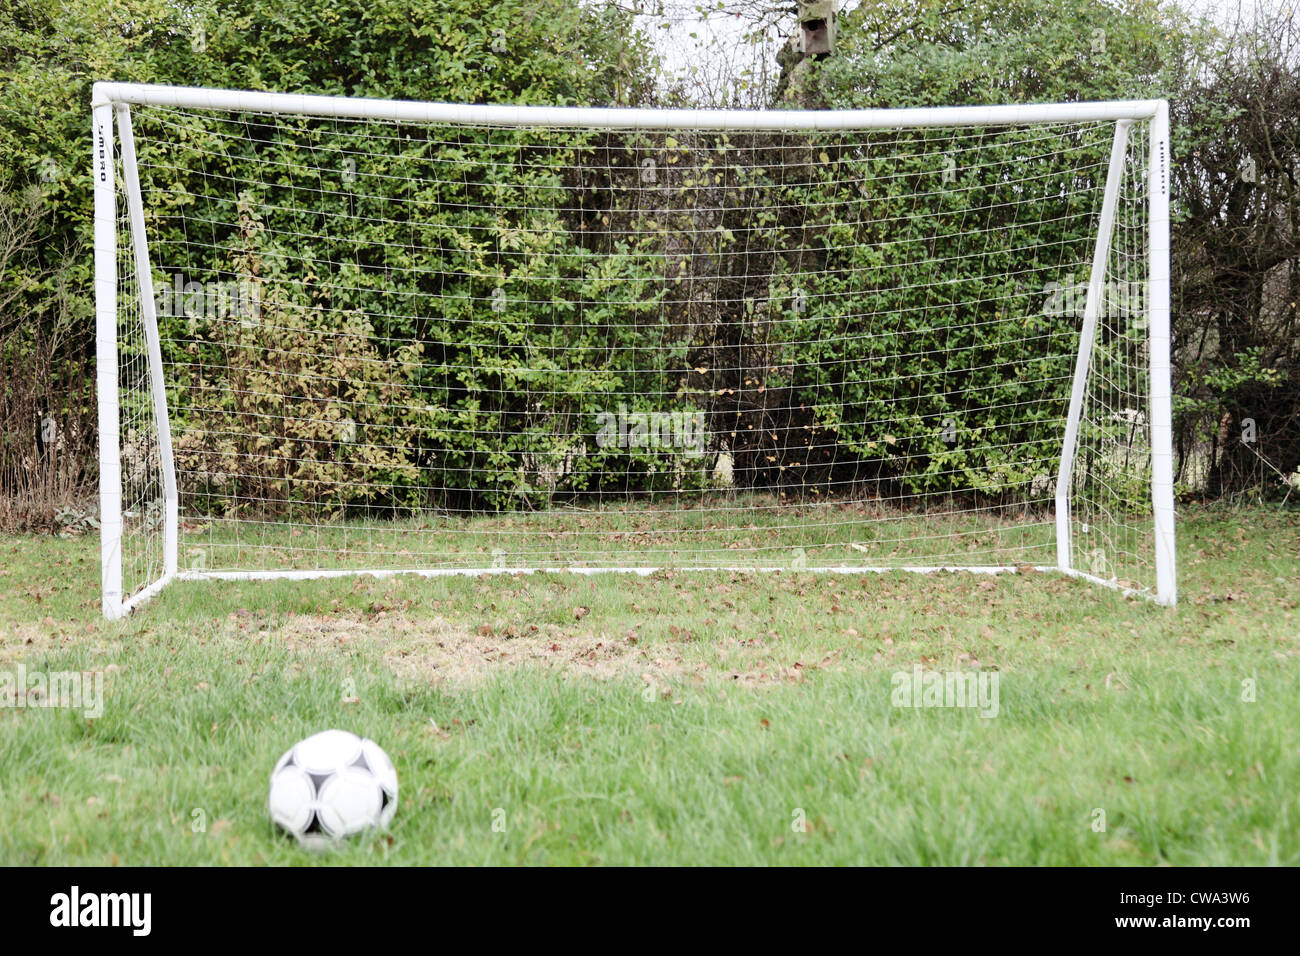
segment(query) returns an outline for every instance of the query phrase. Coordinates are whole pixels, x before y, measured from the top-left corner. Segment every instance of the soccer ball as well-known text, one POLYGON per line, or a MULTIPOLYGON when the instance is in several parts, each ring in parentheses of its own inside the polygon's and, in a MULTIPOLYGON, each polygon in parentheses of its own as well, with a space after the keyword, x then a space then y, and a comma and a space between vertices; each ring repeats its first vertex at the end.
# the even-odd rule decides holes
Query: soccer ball
POLYGON ((277 763, 270 779, 269 808, 272 820, 307 846, 326 845, 369 829, 387 827, 397 809, 398 781, 394 766, 384 751, 372 741, 342 730, 327 730, 300 741, 287 751, 277 763))

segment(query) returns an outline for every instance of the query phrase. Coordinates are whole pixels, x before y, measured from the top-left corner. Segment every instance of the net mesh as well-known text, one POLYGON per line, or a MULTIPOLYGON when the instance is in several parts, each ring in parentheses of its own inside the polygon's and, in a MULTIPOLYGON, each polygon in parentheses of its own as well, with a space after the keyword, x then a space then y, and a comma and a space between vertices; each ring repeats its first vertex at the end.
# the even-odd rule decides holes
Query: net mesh
MULTIPOLYGON (((1055 487, 1115 123, 806 132, 455 126, 134 106, 132 111, 180 500, 181 571, 587 567, 998 567, 1055 564, 1055 487)), ((1139 589, 1153 585, 1146 326, 1146 129, 1131 129, 1070 490, 1074 566, 1139 589)), ((120 225, 119 348, 127 593, 158 577, 162 487, 131 235, 124 215, 120 225)))

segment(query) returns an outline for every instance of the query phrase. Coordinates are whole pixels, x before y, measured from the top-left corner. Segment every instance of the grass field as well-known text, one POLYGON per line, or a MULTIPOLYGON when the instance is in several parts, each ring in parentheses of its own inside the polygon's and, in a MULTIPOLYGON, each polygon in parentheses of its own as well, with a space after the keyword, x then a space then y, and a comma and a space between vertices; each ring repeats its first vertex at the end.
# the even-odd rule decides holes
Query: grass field
POLYGON ((96 538, 0 537, 0 672, 102 671, 103 714, 10 701, 0 711, 0 862, 10 864, 431 863, 1300 864, 1300 513, 1191 510, 1180 515, 1180 606, 1174 611, 1054 574, 817 576, 809 573, 608 575, 175 584, 123 623, 100 619, 96 538), (268 771, 294 740, 333 725, 377 739, 396 761, 402 789, 393 830, 326 853, 309 853, 272 829, 265 808, 268 771), (997 716, 960 708, 894 706, 894 674, 925 671, 997 671, 997 716))
MULTIPOLYGON (((755 565, 792 568, 795 556, 812 566, 1040 564, 1055 560, 1054 519, 1042 501, 1022 511, 977 510, 955 503, 950 513, 918 515, 858 501, 786 506, 753 494, 718 501, 641 503, 588 510, 552 511, 484 516, 361 521, 288 522, 245 520, 186 521, 182 567, 216 567, 245 570, 276 569, 456 567, 684 566, 755 565)), ((1112 530, 1127 545, 1131 527, 1117 523, 1112 530)), ((151 544, 160 552, 160 535, 154 534, 151 544)))

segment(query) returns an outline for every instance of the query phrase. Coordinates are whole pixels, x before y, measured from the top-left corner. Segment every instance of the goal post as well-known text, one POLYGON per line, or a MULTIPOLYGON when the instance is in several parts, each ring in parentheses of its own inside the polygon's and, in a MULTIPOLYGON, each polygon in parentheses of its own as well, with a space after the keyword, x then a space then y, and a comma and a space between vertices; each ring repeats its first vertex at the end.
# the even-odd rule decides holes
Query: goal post
POLYGON ((174 580, 304 578, 349 575, 690 570, 1063 572, 1171 605, 1176 602, 1169 340, 1168 110, 1164 100, 846 111, 710 111, 466 105, 100 83, 93 90, 96 287, 103 613, 118 618, 174 580))
POLYGON ((93 110, 93 144, 92 165, 94 204, 94 291, 96 307, 96 354, 99 493, 101 532, 101 589, 103 614, 112 620, 123 614, 121 495, 119 447, 119 406, 118 402, 116 230, 114 137, 112 105, 96 95, 93 110))
POLYGON ((1155 600, 1170 607, 1176 604, 1176 571, 1172 397, 1171 323, 1170 314, 1170 177, 1169 110, 1167 101, 1160 100, 1152 117, 1148 163, 1148 181, 1153 184, 1149 207, 1149 252, 1148 281, 1150 285, 1150 347, 1152 474, 1152 488, 1157 585, 1155 600))
POLYGON ((123 176, 135 279, 139 292, 140 315, 144 330, 151 403, 164 501, 162 571, 165 580, 177 573, 178 524, 178 496, 164 373, 148 244, 130 111, 126 105, 120 104, 115 109, 121 147, 123 176))

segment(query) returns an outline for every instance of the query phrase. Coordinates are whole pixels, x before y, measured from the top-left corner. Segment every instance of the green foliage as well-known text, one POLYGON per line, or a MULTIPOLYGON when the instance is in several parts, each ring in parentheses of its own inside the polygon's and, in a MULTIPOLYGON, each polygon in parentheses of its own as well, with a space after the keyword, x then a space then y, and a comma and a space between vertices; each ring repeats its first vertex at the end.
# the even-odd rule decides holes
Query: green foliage
MULTIPOLYGON (((681 389, 670 369, 685 366, 686 343, 662 350, 651 346, 673 340, 665 324, 661 265, 654 253, 663 235, 636 228, 623 237, 609 217, 631 222, 640 215, 625 208, 628 191, 604 188, 591 210, 570 208, 585 186, 576 179, 594 156, 593 136, 529 130, 446 129, 337 122, 306 117, 212 117, 138 108, 134 112, 146 195, 157 198, 149 210, 152 262, 191 281, 267 289, 257 316, 222 313, 196 328, 193 313, 211 314, 213 303, 180 298, 180 308, 161 308, 166 360, 195 371, 178 383, 169 405, 185 441, 180 470, 213 510, 314 501, 332 479, 343 482, 340 504, 501 509, 545 504, 555 496, 603 490, 660 491, 703 483, 703 462, 684 470, 677 454, 657 448, 598 448, 592 441, 596 415, 615 409, 658 411, 681 389), (361 402, 385 452, 380 460, 352 446, 330 446, 381 485, 391 470, 402 490, 391 502, 336 470, 301 473, 321 441, 310 421, 362 423, 361 418, 328 402, 330 389, 382 383, 392 387, 361 402), (245 417, 226 422, 213 443, 212 411, 245 417), (300 413, 275 412, 276 404, 310 399, 300 413), (286 446, 267 453, 268 435, 287 435, 286 446), (317 368, 311 368, 311 349, 323 350, 317 368), (330 363, 341 348, 348 361, 330 363)), ((635 176, 632 151, 623 150, 623 168, 635 176)), ((167 273, 154 284, 168 290, 167 273)))
POLYGON ((814 151, 806 186, 794 186, 788 203, 804 212, 795 246, 813 253, 797 275, 807 306, 802 312, 787 311, 790 339, 811 344, 811 353, 794 367, 800 398, 821 407, 822 425, 836 429, 841 457, 853 453, 869 464, 864 473, 895 481, 904 494, 957 490, 1019 495, 1059 450, 1064 389, 1044 390, 1044 383, 1065 379, 1073 365, 1074 321, 1048 311, 1045 286, 1073 264, 1085 260, 1094 239, 1091 216, 1080 215, 1082 203, 1100 200, 1096 166, 1074 174, 1061 157, 1104 154, 1103 130, 1073 130, 1050 137, 992 130, 979 132, 922 131, 871 136, 851 150, 814 151), (1040 190, 1027 217, 1022 207, 1028 190, 1040 190), (947 156, 959 157, 965 168, 944 172, 947 156), (843 403, 846 413, 825 403, 843 403))
MULTIPOLYGON (((340 517, 360 506, 381 506, 388 515, 419 503, 411 490, 418 472, 407 456, 407 428, 424 424, 429 412, 418 403, 413 384, 422 346, 408 342, 382 357, 374 339, 374 328, 362 312, 325 310, 282 284, 270 283, 256 296, 253 313, 211 321, 203 317, 186 317, 181 375, 173 402, 181 428, 175 449, 178 469, 194 477, 189 492, 204 497, 206 510, 233 517, 252 513, 301 520, 340 517)), ((238 212, 243 246, 233 264, 240 273, 251 277, 262 274, 264 225, 256 206, 245 201, 238 212)))
MULTIPOLYGON (((598 491, 661 492, 704 485, 705 465, 650 447, 603 448, 593 441, 596 416, 616 409, 702 408, 714 446, 735 454, 741 483, 808 494, 865 481, 887 481, 902 495, 947 491, 1011 497, 1040 477, 1059 449, 1063 400, 1040 385, 1071 374, 1076 324, 1044 307, 1048 287, 1087 267, 1107 145, 1107 129, 994 130, 926 131, 806 139, 797 149, 776 137, 617 133, 556 136, 527 131, 460 130, 454 143, 394 124, 376 149, 363 126, 301 118, 201 117, 135 109, 152 254, 160 277, 257 284, 269 292, 257 326, 164 315, 165 358, 180 368, 238 366, 254 377, 243 391, 289 396, 287 409, 243 405, 215 381, 191 375, 169 395, 180 433, 207 424, 231 435, 207 451, 182 441, 189 467, 227 482, 195 486, 218 511, 265 499, 324 507, 316 488, 341 482, 332 509, 435 507, 510 509, 598 491), (354 471, 310 421, 338 422, 363 434, 354 471), (285 446, 269 450, 238 429, 272 414, 285 423, 285 446), (296 353, 324 349, 346 387, 329 387, 296 353), (285 463, 240 484, 248 455, 285 463), (235 213, 232 180, 259 219, 254 230, 235 213), (958 146, 972 167, 947 170, 944 159, 958 146), (649 161, 660 173, 653 190, 638 178, 649 161), (363 469, 389 482, 381 493, 360 478, 363 469), (349 217, 346 236, 325 228, 339 214, 349 217), (936 262, 962 263, 961 273, 935 275, 936 262)), ((22 0, 0 15, 0 137, 16 183, 39 182, 64 244, 88 238, 90 197, 85 167, 90 82, 106 79, 423 100, 602 105, 645 100, 653 70, 645 42, 615 6, 517 0, 349 0, 326 6, 307 0, 214 1, 179 7, 165 0, 22 0)), ((837 55, 814 66, 812 104, 841 108, 1147 97, 1169 92, 1200 36, 1163 3, 1031 0, 958 9, 930 0, 916 5, 864 2, 842 17, 837 55)), ((34 310, 49 272, 27 264, 25 306, 34 310)), ((88 292, 89 257, 81 257, 66 281, 88 292)), ((92 341, 89 312, 79 317, 85 351, 92 341)))
POLYGON ((904 5, 888 0, 867 0, 841 17, 837 55, 823 64, 818 89, 827 106, 844 108, 971 105, 1154 98, 1175 93, 1174 81, 1189 52, 1205 42, 1204 34, 1176 6, 1156 0, 1113 3, 1102 0, 1012 0, 1008 3, 960 5, 934 0, 904 5))
MULTIPOLYGON (((291 254, 339 265, 306 278, 307 295, 294 302, 271 293, 257 328, 208 323, 192 328, 185 312, 161 318, 168 360, 183 366, 232 348, 263 387, 279 381, 302 407, 278 410, 291 435, 283 448, 261 449, 233 427, 277 410, 241 404, 210 382, 189 381, 171 396, 179 433, 203 420, 233 434, 206 453, 180 443, 202 475, 238 476, 237 460, 270 451, 279 466, 244 487, 226 486, 217 510, 264 499, 315 505, 322 482, 343 478, 346 490, 335 506, 406 505, 413 466, 430 464, 431 447, 442 446, 445 496, 461 491, 490 506, 507 506, 549 484, 554 467, 522 460, 528 435, 594 410, 598 390, 576 392, 541 414, 516 397, 530 349, 537 391, 558 392, 574 307, 542 310, 552 291, 530 276, 530 262, 544 256, 571 256, 576 273, 580 251, 559 221, 524 223, 491 210, 544 204, 556 187, 554 163, 492 165, 474 133, 465 135, 458 170, 438 183, 408 183, 406 174, 432 147, 424 137, 390 155, 374 156, 348 199, 362 256, 341 256, 317 230, 316 208, 276 209, 275 201, 291 194, 287 180, 256 178, 266 162, 321 164, 307 119, 224 142, 201 124, 167 116, 163 130, 171 169, 150 167, 144 154, 151 130, 146 111, 136 111, 156 285, 179 273, 187 280, 255 282, 274 290, 291 254), (368 443, 361 461, 389 468, 398 490, 382 502, 355 482, 305 423, 310 415, 355 422, 368 443), (406 199, 433 204, 490 202, 457 232, 436 217, 397 223, 386 219, 394 194, 409 189, 406 199), (268 210, 259 232, 256 262, 248 260, 224 178, 250 179, 247 205, 268 210), (337 372, 357 393, 330 395, 295 352, 329 344, 337 372), (191 246, 182 218, 222 202, 223 221, 207 237, 218 255, 206 258, 191 246), (423 366, 407 380, 380 383, 377 369, 390 362, 403 369, 424 340, 459 343, 457 349, 421 356, 423 366), (436 295, 440 309, 384 311, 398 295, 425 306, 436 295), (499 285, 510 304, 503 315, 480 308, 499 285), (408 228, 405 252, 392 241, 393 228, 408 228), (420 250, 441 250, 441 260, 413 262, 420 250), (374 405, 376 421, 348 411, 374 405), (449 277, 442 287, 429 283, 435 271, 449 277), (378 328, 358 317, 387 315, 378 328), (537 334, 544 311, 549 331, 537 334)), ((325 5, 308 0, 220 0, 180 6, 164 0, 19 0, 0 12, 0 145, 8 159, 0 188, 38 184, 54 225, 41 254, 6 271, 5 281, 24 290, 14 308, 42 324, 51 260, 62 248, 89 247, 91 196, 87 166, 91 83, 108 80, 440 101, 611 105, 643 98, 650 76, 648 47, 620 10, 551 0, 351 0, 325 5)), ((84 358, 93 353, 90 256, 82 255, 64 277, 82 305, 70 334, 84 358)), ((333 143, 339 161, 362 140, 344 136, 333 143)), ((93 406, 92 378, 84 377, 79 402, 93 406)), ((214 486, 187 489, 211 496, 214 486)))
MULTIPOLYGON (((831 149, 792 202, 804 211, 799 249, 825 244, 799 276, 812 307, 790 326, 792 340, 818 342, 799 392, 809 401, 832 395, 853 407, 855 424, 838 421, 834 408, 821 411, 841 443, 907 492, 965 489, 992 496, 1025 489, 1059 454, 1065 389, 1045 395, 1043 383, 1067 381, 1073 369, 1079 315, 1052 308, 1050 290, 1088 271, 1111 128, 1044 127, 1032 133, 991 128, 958 137, 945 130, 870 138, 853 154, 831 149), (869 183, 862 195, 851 195, 844 183, 869 183), (935 261, 963 264, 936 275, 935 261), (848 321, 841 317, 845 300, 854 303, 848 321)), ((832 108, 948 106, 1158 97, 1172 90, 1187 52, 1203 39, 1175 9, 1153 1, 1117 6, 1095 0, 1018 0, 1009 4, 958 6, 936 0, 902 6, 889 0, 867 1, 841 16, 836 55, 819 63, 804 96, 811 105, 832 108)), ((1125 362, 1131 341, 1100 345, 1093 366, 1125 362)), ((1097 440, 1125 441, 1123 424, 1095 423, 1097 440)), ((1100 396, 1103 407, 1122 407, 1124 395, 1100 396)))

